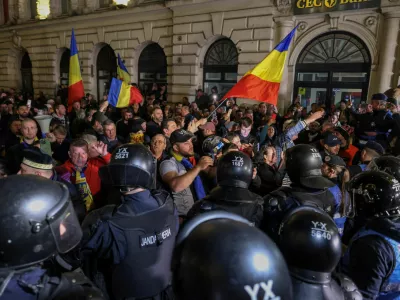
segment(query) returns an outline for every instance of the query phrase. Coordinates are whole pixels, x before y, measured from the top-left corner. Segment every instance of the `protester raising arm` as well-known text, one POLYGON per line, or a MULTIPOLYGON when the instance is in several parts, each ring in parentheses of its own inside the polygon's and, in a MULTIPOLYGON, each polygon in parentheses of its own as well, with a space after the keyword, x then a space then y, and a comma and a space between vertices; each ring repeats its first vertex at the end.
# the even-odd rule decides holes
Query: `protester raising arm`
POLYGON ((190 186, 196 177, 202 171, 213 165, 213 160, 209 157, 205 156, 200 159, 197 165, 190 170, 186 173, 180 176, 179 177, 177 171, 171 171, 162 176, 162 180, 170 187, 173 192, 179 192, 190 186))

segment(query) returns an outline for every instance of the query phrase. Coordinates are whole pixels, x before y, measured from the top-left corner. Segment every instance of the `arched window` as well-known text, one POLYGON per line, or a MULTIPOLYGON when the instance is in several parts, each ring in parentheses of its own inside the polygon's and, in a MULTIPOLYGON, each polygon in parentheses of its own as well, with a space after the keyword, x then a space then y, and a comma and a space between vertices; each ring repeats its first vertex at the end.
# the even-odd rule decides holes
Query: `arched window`
POLYGON ((109 89, 112 78, 117 76, 117 66, 116 57, 113 49, 109 45, 105 45, 100 51, 98 55, 96 64, 97 68, 97 74, 98 100, 101 100, 103 96, 108 94, 109 89))
POLYGON ((22 57, 21 64, 21 69, 22 87, 22 91, 24 95, 29 94, 33 95, 33 88, 32 69, 32 65, 28 52, 25 52, 22 57))
POLYGON ((238 53, 235 44, 229 39, 225 38, 217 41, 211 45, 206 54, 204 62, 204 91, 210 95, 212 87, 216 86, 218 89, 218 93, 223 94, 227 92, 237 82, 238 68, 238 53))
POLYGON ((296 66, 296 74, 294 92, 295 97, 300 98, 302 106, 307 107, 308 111, 311 107, 311 104, 316 103, 320 105, 324 105, 329 108, 334 105, 337 106, 343 100, 347 101, 351 98, 356 106, 361 101, 365 101, 367 96, 371 64, 370 54, 363 41, 354 35, 346 32, 332 32, 322 35, 314 39, 304 48, 299 56, 296 66))
POLYGON ((68 86, 69 82, 69 73, 70 55, 70 51, 69 49, 65 49, 62 54, 60 62, 60 84, 68 86))
POLYGON ((160 45, 156 43, 152 43, 143 49, 140 55, 138 68, 139 76, 138 75, 139 80, 138 84, 143 93, 146 95, 149 93, 152 87, 153 83, 162 84, 167 84, 167 66, 166 57, 164 52, 160 45))

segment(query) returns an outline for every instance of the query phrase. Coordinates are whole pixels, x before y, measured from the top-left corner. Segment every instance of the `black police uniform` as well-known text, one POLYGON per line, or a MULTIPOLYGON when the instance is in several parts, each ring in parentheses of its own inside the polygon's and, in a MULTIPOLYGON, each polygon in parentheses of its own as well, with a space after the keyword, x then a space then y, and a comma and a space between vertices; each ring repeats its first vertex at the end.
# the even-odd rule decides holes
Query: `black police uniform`
POLYGON ((315 300, 361 300, 362 297, 354 283, 347 277, 341 274, 332 274, 341 256, 341 246, 339 232, 334 222, 328 215, 318 208, 303 206, 289 212, 285 217, 280 226, 279 233, 279 240, 278 244, 288 264, 293 284, 294 300, 312 299, 315 300))
POLYGON ((261 229, 269 235, 272 239, 277 240, 279 226, 285 214, 289 211, 297 207, 305 205, 312 206, 321 208, 333 218, 335 211, 335 205, 336 201, 334 196, 327 188, 335 186, 330 180, 323 177, 321 172, 322 160, 318 150, 309 145, 297 145, 287 150, 286 163, 287 172, 292 183, 290 187, 282 187, 275 191, 264 197, 264 217, 262 222, 261 229))
POLYGON ((292 300, 291 280, 285 261, 274 242, 258 229, 253 227, 247 220, 235 214, 221 211, 214 211, 199 215, 186 223, 178 236, 172 263, 174 292, 178 300, 203 300, 207 299, 230 300, 257 299, 271 299, 292 300))
POLYGON ((237 214, 245 218, 258 227, 263 217, 263 200, 260 196, 249 191, 248 188, 252 180, 253 166, 251 159, 245 154, 241 152, 235 151, 224 154, 218 161, 217 168, 217 180, 218 186, 211 191, 211 193, 201 200, 196 202, 187 214, 188 219, 192 218, 198 214, 214 210, 222 210, 237 214))
POLYGON ((178 228, 178 218, 172 198, 164 191, 151 191, 147 190, 154 184, 156 162, 147 148, 138 144, 127 144, 119 147, 114 151, 110 164, 100 169, 100 177, 105 183, 114 185, 126 190, 130 187, 135 188, 140 187, 144 190, 131 194, 124 194, 121 206, 110 205, 94 211, 87 216, 83 223, 84 236, 82 242, 82 251, 86 261, 90 264, 96 261, 99 267, 98 271, 91 264, 90 277, 97 278, 96 283, 108 292, 115 299, 172 299, 170 262, 178 228), (105 282, 98 281, 99 278, 105 282))
POLYGON ((366 171, 350 181, 348 185, 349 192, 352 194, 356 209, 356 217, 366 221, 364 224, 358 223, 363 226, 351 237, 347 250, 342 260, 342 265, 344 272, 353 278, 354 281, 360 289, 365 299, 400 299, 400 293, 400 199, 400 185, 395 177, 380 171, 366 171))
POLYGON ((0 262, 0 299, 10 300, 79 299, 104 299, 101 292, 79 270, 62 274, 60 266, 55 264, 53 258, 70 251, 79 243, 82 233, 80 226, 69 198, 69 193, 65 185, 34 175, 15 175, 0 180, 0 189, 2 193, 2 201, 0 201, 0 237, 0 251, 2 255, 0 262))

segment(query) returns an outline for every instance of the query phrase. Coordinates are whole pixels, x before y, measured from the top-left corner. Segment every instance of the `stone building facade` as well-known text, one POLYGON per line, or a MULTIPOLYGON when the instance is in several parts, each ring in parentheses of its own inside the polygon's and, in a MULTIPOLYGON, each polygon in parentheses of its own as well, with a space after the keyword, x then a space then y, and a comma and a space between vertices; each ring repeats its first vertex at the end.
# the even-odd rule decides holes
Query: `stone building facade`
MULTIPOLYGON (((45 20, 32 19, 32 6, 28 0, 0 0, 3 9, 0 20, 3 24, 0 28, 0 87, 22 89, 27 79, 21 69, 21 64, 27 52, 31 61, 32 83, 35 94, 41 91, 48 95, 54 95, 61 76, 60 66, 62 55, 69 47, 72 27, 74 29, 78 46, 83 80, 86 92, 101 98, 97 69, 99 52, 108 45, 122 57, 134 83, 139 81, 139 62, 141 54, 148 45, 156 43, 161 47, 165 55, 169 100, 173 102, 180 101, 184 95, 194 100, 195 90, 204 87, 204 63, 210 47, 220 39, 229 39, 235 45, 237 53, 237 80, 259 62, 298 24, 298 29, 288 53, 287 64, 283 77, 279 94, 279 108, 284 109, 299 95, 313 102, 319 97, 333 97, 338 90, 359 91, 354 93, 365 100, 373 93, 385 90, 399 83, 400 57, 398 46, 400 18, 400 0, 383 0, 378 7, 361 9, 293 15, 294 0, 181 0, 158 1, 146 0, 130 0, 126 8, 121 9, 106 0, 67 0, 68 13, 63 12, 64 0, 50 0, 50 13, 45 20), (335 89, 335 84, 324 87, 320 80, 326 77, 313 67, 301 72, 296 69, 301 58, 303 67, 313 63, 303 51, 319 37, 330 33, 348 35, 358 41, 354 43, 364 55, 365 61, 361 62, 354 53, 343 58, 351 69, 353 54, 356 64, 367 66, 365 70, 360 70, 355 80, 339 67, 340 58, 334 58, 338 69, 328 76, 332 82, 338 82, 340 87, 335 89), (308 87, 303 87, 300 78, 308 78, 308 87), (353 88, 350 83, 364 81, 363 85, 353 88), (314 81, 318 87, 315 93, 310 90, 314 81)), ((333 43, 332 52, 339 48, 334 45, 347 45, 346 38, 342 38, 342 42, 320 41, 321 45, 333 43)), ((323 64, 323 59, 310 48, 311 54, 319 57, 315 62, 323 64)), ((327 53, 328 45, 319 51, 327 53)))

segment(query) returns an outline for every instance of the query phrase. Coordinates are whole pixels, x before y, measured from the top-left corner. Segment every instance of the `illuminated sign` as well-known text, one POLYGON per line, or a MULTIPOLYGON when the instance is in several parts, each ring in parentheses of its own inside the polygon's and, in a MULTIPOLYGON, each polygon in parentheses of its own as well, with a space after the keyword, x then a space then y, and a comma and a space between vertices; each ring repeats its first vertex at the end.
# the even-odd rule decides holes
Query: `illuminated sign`
POLYGON ((327 12, 336 11, 351 10, 355 10, 367 8, 373 8, 380 7, 380 0, 294 0, 294 15, 327 12))

